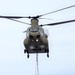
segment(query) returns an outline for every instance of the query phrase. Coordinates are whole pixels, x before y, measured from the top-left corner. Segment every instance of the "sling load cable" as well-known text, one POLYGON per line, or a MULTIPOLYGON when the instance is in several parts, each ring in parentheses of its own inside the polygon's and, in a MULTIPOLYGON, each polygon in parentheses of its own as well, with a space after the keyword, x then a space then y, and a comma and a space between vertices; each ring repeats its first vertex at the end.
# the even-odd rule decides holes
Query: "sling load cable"
POLYGON ((36 72, 37 74, 35 75, 39 75, 39 70, 38 59, 38 53, 36 53, 36 72))

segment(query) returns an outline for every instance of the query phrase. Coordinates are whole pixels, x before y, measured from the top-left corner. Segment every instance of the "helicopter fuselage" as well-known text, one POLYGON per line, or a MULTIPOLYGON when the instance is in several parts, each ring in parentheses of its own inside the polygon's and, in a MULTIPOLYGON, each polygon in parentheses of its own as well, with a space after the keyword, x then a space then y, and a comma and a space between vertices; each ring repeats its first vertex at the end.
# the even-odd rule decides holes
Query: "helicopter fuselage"
POLYGON ((27 49, 29 53, 37 53, 35 52, 41 53, 45 53, 46 51, 47 49, 48 51, 48 44, 47 35, 43 33, 38 31, 34 32, 31 32, 30 30, 29 35, 29 37, 28 35, 24 41, 24 45, 26 49, 27 49))
POLYGON ((45 33, 43 28, 38 25, 38 20, 34 19, 31 21, 31 25, 33 25, 31 27, 27 29, 25 41, 24 39, 24 45, 26 49, 26 51, 28 54, 31 53, 49 53, 48 42, 48 35, 46 34, 45 33))

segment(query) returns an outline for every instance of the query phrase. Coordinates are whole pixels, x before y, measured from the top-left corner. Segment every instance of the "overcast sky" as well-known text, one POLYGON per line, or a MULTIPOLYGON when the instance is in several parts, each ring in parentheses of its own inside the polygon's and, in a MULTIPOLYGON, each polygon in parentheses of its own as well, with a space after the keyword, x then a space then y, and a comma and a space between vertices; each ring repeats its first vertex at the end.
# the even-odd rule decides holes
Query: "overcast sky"
MULTIPOLYGON (((27 55, 23 53, 24 51, 23 41, 25 38, 25 33, 21 33, 26 30, 29 26, 25 24, 23 24, 6 19, 4 19, 0 18, 0 75, 35 75, 36 73, 36 58, 35 54, 30 55, 30 57, 31 58, 27 59, 27 55)), ((50 58, 47 58, 46 54, 39 54, 39 74, 42 75, 75 75, 75 22, 71 23, 54 26, 48 26, 42 27, 48 30, 49 34, 49 50, 50 58)), ((32 16, 44 14, 55 10, 63 8, 68 6, 75 5, 75 0, 0 0, 0 15, 4 15, 21 16, 32 16)), ((39 20, 39 24, 45 24, 50 23, 67 20, 75 19, 75 7, 66 10, 55 13, 41 17, 42 18, 49 18, 50 20, 41 19, 39 20)), ((30 23, 30 20, 28 19, 18 19, 21 21, 25 22, 30 23)))

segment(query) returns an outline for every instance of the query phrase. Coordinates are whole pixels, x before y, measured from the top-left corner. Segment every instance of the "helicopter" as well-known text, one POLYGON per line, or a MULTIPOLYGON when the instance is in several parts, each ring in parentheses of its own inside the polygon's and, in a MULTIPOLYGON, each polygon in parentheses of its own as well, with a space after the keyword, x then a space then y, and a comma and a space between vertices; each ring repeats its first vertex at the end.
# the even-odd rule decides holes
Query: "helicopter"
POLYGON ((24 53, 27 53, 27 58, 29 58, 29 54, 40 53, 47 53, 47 57, 49 58, 49 50, 48 37, 47 33, 45 33, 44 28, 41 27, 46 26, 53 26, 67 23, 74 22, 75 22, 75 19, 71 20, 64 21, 52 23, 47 24, 39 25, 39 19, 43 19, 44 18, 40 18, 40 17, 54 13, 60 11, 65 10, 70 8, 75 7, 75 5, 71 5, 73 6, 70 6, 57 10, 41 15, 33 16, 24 17, 22 16, 0 16, 0 18, 5 18, 13 21, 20 22, 21 23, 30 25, 30 27, 25 31, 23 32, 26 32, 26 38, 25 38, 23 43, 25 48, 24 51, 24 53), (31 19, 31 24, 27 23, 17 20, 15 19, 20 19, 21 18, 26 18, 31 19))
POLYGON ((24 41, 24 45, 26 49, 25 51, 24 49, 24 53, 28 52, 27 53, 28 55, 27 56, 29 59, 29 53, 47 53, 47 57, 49 57, 49 53, 48 40, 48 35, 45 33, 43 28, 38 25, 38 19, 34 18, 32 19, 31 20, 31 27, 27 29, 27 37, 24 41))

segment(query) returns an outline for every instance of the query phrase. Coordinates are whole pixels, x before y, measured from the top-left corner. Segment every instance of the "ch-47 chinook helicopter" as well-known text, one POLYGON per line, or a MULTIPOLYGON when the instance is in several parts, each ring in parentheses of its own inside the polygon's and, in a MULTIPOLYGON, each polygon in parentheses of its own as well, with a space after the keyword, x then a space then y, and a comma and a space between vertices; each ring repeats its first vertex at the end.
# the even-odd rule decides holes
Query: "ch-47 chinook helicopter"
POLYGON ((43 26, 47 26, 45 25, 52 26, 62 24, 73 22, 75 22, 75 19, 71 20, 64 21, 60 22, 53 23, 41 25, 39 25, 39 21, 38 23, 39 19, 44 19, 39 17, 41 17, 49 14, 50 14, 60 11, 74 7, 75 7, 75 5, 73 5, 68 7, 67 7, 57 10, 41 15, 35 16, 30 17, 32 16, 27 17, 19 16, 0 16, 0 18, 4 18, 15 21, 22 23, 31 25, 30 28, 29 28, 25 31, 26 33, 26 37, 24 41, 24 45, 25 49, 24 48, 24 53, 27 53, 27 58, 29 58, 29 54, 32 53, 30 54, 35 53, 47 53, 47 57, 49 57, 49 53, 48 40, 48 35, 45 33, 43 28, 41 27, 43 26), (31 19, 31 24, 16 20, 16 19, 20 19, 21 18, 27 18, 31 19))

